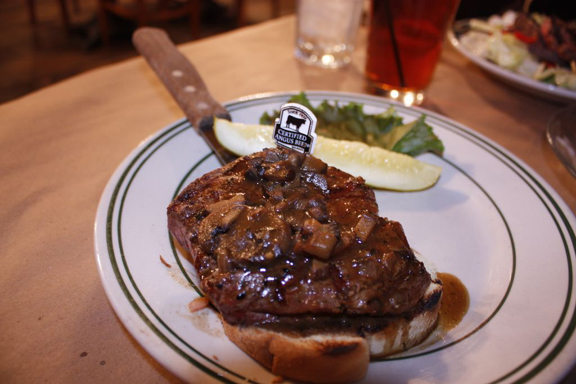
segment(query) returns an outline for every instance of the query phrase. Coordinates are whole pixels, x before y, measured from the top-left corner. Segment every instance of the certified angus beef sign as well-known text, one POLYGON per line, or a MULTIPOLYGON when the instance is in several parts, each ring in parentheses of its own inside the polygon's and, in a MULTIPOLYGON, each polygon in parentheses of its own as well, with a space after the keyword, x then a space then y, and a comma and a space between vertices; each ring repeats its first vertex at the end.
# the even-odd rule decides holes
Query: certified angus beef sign
POLYGON ((293 103, 289 103, 282 106, 280 112, 280 116, 276 120, 274 131, 274 138, 278 146, 289 148, 304 153, 312 153, 316 139, 315 130, 317 119, 313 113, 307 108, 299 104, 293 103))

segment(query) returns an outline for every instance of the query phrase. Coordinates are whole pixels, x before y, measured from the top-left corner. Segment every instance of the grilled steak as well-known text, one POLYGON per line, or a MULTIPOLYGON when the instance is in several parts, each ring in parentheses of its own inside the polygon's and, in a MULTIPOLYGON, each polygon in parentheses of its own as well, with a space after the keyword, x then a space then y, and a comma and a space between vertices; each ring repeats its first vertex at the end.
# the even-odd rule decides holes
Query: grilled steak
POLYGON ((200 287, 228 323, 235 325, 254 325, 276 329, 315 330, 328 328, 360 333, 378 330, 389 318, 400 315, 408 318, 423 310, 419 304, 431 279, 423 264, 415 258, 399 223, 378 216, 378 208, 373 191, 367 187, 362 180, 327 165, 314 157, 285 149, 269 149, 240 159, 205 175, 188 185, 168 207, 168 225, 173 236, 191 255, 200 279, 200 287))

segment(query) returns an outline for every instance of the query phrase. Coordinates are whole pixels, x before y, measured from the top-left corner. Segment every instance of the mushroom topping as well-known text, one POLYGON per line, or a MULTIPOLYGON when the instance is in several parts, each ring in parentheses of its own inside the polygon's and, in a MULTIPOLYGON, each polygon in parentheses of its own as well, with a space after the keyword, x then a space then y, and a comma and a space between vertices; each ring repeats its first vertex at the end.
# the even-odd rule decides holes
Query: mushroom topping
POLYGON ((251 263, 264 263, 269 262, 286 254, 291 246, 291 228, 279 215, 265 207, 251 207, 245 206, 244 210, 234 222, 233 226, 226 232, 217 233, 213 242, 218 245, 212 250, 218 262, 218 267, 225 271, 229 270, 244 269, 251 263))
POLYGON ((265 166, 265 170, 263 175, 265 179, 272 181, 290 181, 294 179, 296 175, 296 171, 290 162, 288 160, 270 164, 265 166))
POLYGON ((215 246, 215 237, 219 234, 227 232, 230 227, 246 207, 245 205, 238 205, 230 200, 223 201, 211 205, 206 209, 211 212, 200 224, 198 232, 198 238, 201 248, 206 252, 213 253, 215 246))
POLYGON ((358 221, 355 226, 353 230, 354 234, 363 242, 365 242, 376 224, 376 219, 373 217, 363 212, 360 216, 358 221))
POLYGON ((305 157, 305 155, 301 153, 295 151, 289 154, 287 159, 294 167, 299 168, 300 168, 303 161, 305 157))
POLYGON ((206 210, 210 213, 214 212, 215 211, 223 209, 225 207, 237 205, 244 205, 245 203, 245 199, 244 195, 240 194, 235 194, 232 198, 220 201, 210 205, 206 207, 206 210))
POLYGON ((325 260, 329 259, 333 249, 336 244, 338 239, 335 233, 335 228, 330 224, 322 224, 314 219, 309 219, 304 222, 302 233, 309 236, 303 245, 303 249, 305 252, 325 260))
POLYGON ((302 164, 302 170, 306 172, 323 173, 325 173, 327 169, 327 164, 321 160, 315 157, 311 156, 306 156, 303 163, 302 164))
POLYGON ((326 211, 326 205, 324 201, 317 197, 309 200, 307 205, 308 207, 307 211, 310 216, 318 221, 322 223, 327 221, 329 217, 326 211))

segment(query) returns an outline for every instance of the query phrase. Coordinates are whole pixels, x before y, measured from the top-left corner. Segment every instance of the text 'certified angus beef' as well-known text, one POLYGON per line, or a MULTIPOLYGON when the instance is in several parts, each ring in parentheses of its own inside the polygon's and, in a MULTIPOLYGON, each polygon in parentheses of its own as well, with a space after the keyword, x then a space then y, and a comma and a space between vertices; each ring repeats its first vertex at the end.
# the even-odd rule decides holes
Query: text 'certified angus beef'
POLYGON ((357 380, 365 375, 370 359, 407 349, 423 340, 436 325, 442 292, 441 282, 415 256, 399 223, 379 216, 374 194, 361 179, 329 166, 316 158, 287 149, 269 149, 239 159, 205 175, 188 185, 168 207, 168 225, 173 236, 191 254, 200 279, 200 288, 221 314, 226 333, 233 342, 276 374, 299 380, 318 382, 339 382, 357 380))

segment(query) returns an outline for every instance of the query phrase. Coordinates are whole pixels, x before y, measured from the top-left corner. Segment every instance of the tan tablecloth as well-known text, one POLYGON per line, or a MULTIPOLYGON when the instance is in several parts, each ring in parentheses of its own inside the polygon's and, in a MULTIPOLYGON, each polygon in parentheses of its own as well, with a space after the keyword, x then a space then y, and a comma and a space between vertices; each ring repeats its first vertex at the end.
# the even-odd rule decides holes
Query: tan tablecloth
MULTIPOLYGON (((177 380, 158 364, 133 340, 113 313, 99 279, 93 249, 93 226, 99 197, 115 168, 141 140, 184 115, 142 59, 135 59, 90 72, 0 106, 0 182, 1 210, 0 233, 2 256, 0 279, 0 382, 99 382, 171 382, 177 380)), ((465 124, 499 143, 526 162, 554 187, 574 212, 576 208, 576 182, 559 162, 545 140, 545 127, 548 118, 559 106, 523 93, 500 83, 468 62, 448 46, 444 52, 424 106, 465 124)), ((224 101, 255 93, 294 90, 334 90, 363 92, 364 35, 360 40, 353 67, 336 73, 303 66, 292 57, 294 17, 288 17, 182 46, 181 50, 193 61, 217 100, 224 101)))

